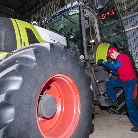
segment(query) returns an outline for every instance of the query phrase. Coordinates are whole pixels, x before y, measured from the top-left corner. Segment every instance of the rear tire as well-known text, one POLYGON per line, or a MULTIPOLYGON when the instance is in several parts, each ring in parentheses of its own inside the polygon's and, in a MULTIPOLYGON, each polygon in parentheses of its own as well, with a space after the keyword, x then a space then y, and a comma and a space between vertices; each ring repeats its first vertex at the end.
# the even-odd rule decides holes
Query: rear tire
POLYGON ((93 112, 92 105, 92 94, 89 87, 90 82, 89 81, 85 74, 83 65, 78 64, 77 58, 75 58, 73 54, 62 45, 54 44, 42 43, 44 44, 34 44, 17 51, 12 55, 3 61, 0 66, 1 71, 0 86, 1 91, 0 94, 5 94, 5 95, 2 101, 5 101, 14 107, 14 112, 13 121, 11 120, 9 124, 4 126, 1 130, 2 138, 6 137, 23 138, 42 138, 40 137, 49 138, 71 138, 89 138, 89 132, 93 130, 92 117, 93 112), (50 117, 41 116, 38 112, 41 99, 46 91, 46 95, 50 95, 56 100, 56 104, 51 100, 56 108, 56 112, 52 108, 46 107, 49 101, 42 110, 44 112, 47 114, 47 111, 53 111, 50 113, 50 117))

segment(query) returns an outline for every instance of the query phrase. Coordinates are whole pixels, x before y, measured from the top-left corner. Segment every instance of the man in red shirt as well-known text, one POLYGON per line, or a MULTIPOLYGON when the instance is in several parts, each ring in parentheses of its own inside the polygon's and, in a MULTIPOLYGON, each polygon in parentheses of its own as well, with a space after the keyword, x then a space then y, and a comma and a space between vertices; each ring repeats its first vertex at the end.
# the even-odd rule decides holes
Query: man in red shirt
POLYGON ((117 106, 117 98, 116 94, 114 90, 114 88, 121 87, 123 88, 125 97, 125 101, 128 113, 130 120, 134 127, 131 130, 131 131, 138 132, 138 111, 136 107, 133 102, 133 95, 134 89, 136 85, 136 76, 132 65, 131 62, 130 58, 125 54, 119 53, 117 49, 118 48, 110 48, 107 55, 107 58, 109 58, 109 57, 114 60, 110 64, 109 62, 105 62, 103 59, 99 59, 98 62, 99 65, 103 65, 104 66, 111 71, 112 74, 117 75, 118 75, 118 78, 111 80, 107 81, 106 84, 106 90, 109 97, 109 98, 106 102, 108 103, 106 104, 117 106))

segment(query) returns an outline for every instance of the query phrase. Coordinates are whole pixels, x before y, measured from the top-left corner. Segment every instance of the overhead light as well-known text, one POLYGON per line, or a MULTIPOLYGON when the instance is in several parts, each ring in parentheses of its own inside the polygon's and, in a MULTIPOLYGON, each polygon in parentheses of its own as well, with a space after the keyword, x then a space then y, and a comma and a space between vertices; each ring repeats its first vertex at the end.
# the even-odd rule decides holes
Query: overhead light
POLYGON ((73 38, 72 34, 71 36, 70 34, 70 38, 73 38))
POLYGON ((38 22, 34 21, 33 21, 30 23, 36 26, 38 26, 38 22))

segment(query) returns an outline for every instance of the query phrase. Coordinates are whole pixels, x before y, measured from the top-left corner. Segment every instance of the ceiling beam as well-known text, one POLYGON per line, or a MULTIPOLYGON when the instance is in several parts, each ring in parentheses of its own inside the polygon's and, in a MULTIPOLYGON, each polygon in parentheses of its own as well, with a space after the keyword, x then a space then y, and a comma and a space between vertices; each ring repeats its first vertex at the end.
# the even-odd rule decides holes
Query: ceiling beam
MULTIPOLYGON (((42 0, 44 1, 40 0, 39 3, 38 5, 38 3, 34 4, 34 7, 27 10, 30 10, 27 12, 29 13, 25 15, 24 18, 26 18, 26 19, 30 16, 36 12, 42 7, 46 5, 47 3, 51 1, 52 0, 42 0), (30 11, 32 12, 29 12, 30 11)), ((31 5, 31 7, 32 7, 32 6, 31 5)))
POLYGON ((17 14, 20 15, 18 16, 22 18, 23 17, 20 13, 9 1, 5 0, 11 7, 16 13, 17 11, 17 14))
POLYGON ((61 8, 65 6, 65 0, 60 0, 60 4, 61 8))

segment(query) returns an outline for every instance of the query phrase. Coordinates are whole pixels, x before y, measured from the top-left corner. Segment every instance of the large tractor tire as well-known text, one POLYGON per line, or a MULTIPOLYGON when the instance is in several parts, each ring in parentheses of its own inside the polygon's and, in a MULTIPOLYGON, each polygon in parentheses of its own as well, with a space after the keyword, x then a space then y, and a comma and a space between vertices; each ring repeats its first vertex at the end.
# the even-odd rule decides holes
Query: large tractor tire
POLYGON ((16 49, 17 48, 16 39, 15 31, 11 20, 10 18, 2 17, 0 17, 0 52, 2 51, 6 52, 10 52, 16 49))
POLYGON ((89 138, 89 132, 93 130, 92 117, 93 112, 92 105, 92 93, 89 88, 90 84, 89 80, 85 74, 83 65, 78 62, 77 58, 75 58, 73 53, 65 48, 64 46, 56 44, 43 43, 39 44, 34 44, 16 51, 10 56, 0 63, 0 109, 0 134, 1 138, 8 138, 12 137, 17 138, 70 138, 89 138))

